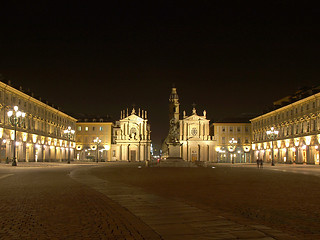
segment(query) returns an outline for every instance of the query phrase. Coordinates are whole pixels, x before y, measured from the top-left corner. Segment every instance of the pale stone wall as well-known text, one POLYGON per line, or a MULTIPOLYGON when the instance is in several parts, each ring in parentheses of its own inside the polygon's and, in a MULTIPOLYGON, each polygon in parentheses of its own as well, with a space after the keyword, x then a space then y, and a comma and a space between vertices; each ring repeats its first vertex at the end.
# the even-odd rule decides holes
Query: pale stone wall
POLYGON ((273 151, 274 161, 281 163, 294 163, 319 164, 319 153, 320 131, 320 93, 318 93, 313 95, 292 103, 280 108, 255 118, 251 120, 252 126, 252 136, 253 142, 252 146, 254 159, 261 158, 266 162, 270 162, 272 158, 272 149, 273 151), (273 139, 268 138, 267 131, 271 129, 273 126, 275 130, 279 131, 278 135, 273 139))
POLYGON ((214 134, 214 138, 216 141, 216 145, 215 149, 216 155, 216 162, 237 163, 248 163, 252 162, 251 155, 251 123, 237 123, 233 122, 233 123, 216 122, 211 125, 213 129, 214 134), (237 143, 230 142, 233 139, 237 143))
POLYGON ((121 111, 121 119, 115 123, 113 132, 112 157, 113 160, 126 161, 141 161, 150 160, 151 156, 150 152, 151 148, 150 127, 148 123, 147 112, 139 109, 138 112, 133 108, 129 116, 128 111, 121 111))
POLYGON ((180 143, 182 147, 181 157, 186 161, 215 161, 214 142, 210 136, 209 129, 209 124, 210 120, 206 119, 206 113, 204 110, 203 116, 198 116, 194 107, 191 116, 186 116, 184 112, 182 121, 180 119, 180 143))
POLYGON ((106 122, 102 119, 96 119, 89 119, 91 120, 77 122, 76 126, 76 145, 77 155, 76 159, 84 161, 97 161, 97 157, 99 161, 112 161, 111 155, 112 133, 112 122, 106 122), (93 141, 97 139, 97 138, 102 141, 98 144, 93 141))
POLYGON ((23 124, 16 129, 16 153, 17 161, 65 161, 69 155, 72 160, 74 156, 75 140, 73 135, 70 140, 64 133, 64 130, 70 127, 75 130, 76 119, 45 103, 23 92, 22 88, 19 90, 0 81, 0 161, 4 161, 13 157, 14 128, 10 123, 7 114, 14 106, 18 106, 19 110, 26 113, 23 124))

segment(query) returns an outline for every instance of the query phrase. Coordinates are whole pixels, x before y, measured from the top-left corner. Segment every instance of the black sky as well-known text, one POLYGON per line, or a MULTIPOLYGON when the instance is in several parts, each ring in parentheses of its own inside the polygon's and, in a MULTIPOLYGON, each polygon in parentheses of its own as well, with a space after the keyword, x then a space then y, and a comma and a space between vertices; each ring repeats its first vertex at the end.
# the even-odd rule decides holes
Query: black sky
POLYGON ((208 116, 212 121, 245 113, 259 113, 274 101, 293 92, 303 86, 319 85, 319 22, 320 10, 311 4, 276 1, 268 1, 250 4, 245 1, 195 1, 188 4, 184 1, 157 2, 151 1, 117 1, 101 4, 94 1, 68 1, 59 4, 55 1, 40 1, 36 4, 8 1, 1 6, 0 29, 0 72, 14 83, 30 90, 58 106, 71 115, 81 113, 103 115, 110 114, 117 120, 120 116, 120 111, 134 104, 148 111, 153 140, 157 143, 166 136, 168 124, 168 99, 173 82, 177 87, 182 109, 190 114, 193 101, 197 104, 198 113, 206 109, 208 116))

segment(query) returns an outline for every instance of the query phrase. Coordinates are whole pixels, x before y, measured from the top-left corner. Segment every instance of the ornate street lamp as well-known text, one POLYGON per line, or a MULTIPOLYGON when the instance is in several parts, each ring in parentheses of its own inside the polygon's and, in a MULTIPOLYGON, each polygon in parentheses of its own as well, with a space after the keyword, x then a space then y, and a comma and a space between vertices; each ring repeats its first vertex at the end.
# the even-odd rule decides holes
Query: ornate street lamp
POLYGON ((101 141, 98 137, 92 141, 96 144, 96 161, 98 164, 99 158, 98 160, 99 156, 98 154, 99 148, 99 146, 101 142, 101 141))
MULTIPOLYGON (((229 143, 231 147, 228 149, 232 152, 233 152, 235 151, 235 146, 237 143, 237 139, 236 141, 233 137, 229 142, 229 143)), ((232 164, 234 164, 234 156, 233 155, 235 154, 232 153, 231 156, 232 164)))
POLYGON ((24 121, 26 113, 25 115, 25 113, 18 110, 18 106, 14 106, 13 110, 8 111, 7 113, 9 120, 10 124, 14 127, 14 140, 13 153, 13 157, 12 166, 17 166, 16 155, 16 129, 17 127, 21 127, 24 121))
POLYGON ((279 132, 280 131, 274 130, 274 127, 271 127, 271 130, 266 131, 266 133, 268 137, 271 141, 272 153, 272 159, 271 166, 272 166, 276 165, 274 163, 274 149, 273 145, 274 145, 273 143, 274 139, 278 136, 279 132))
POLYGON ((68 155, 68 159, 67 163, 70 164, 70 153, 71 143, 70 141, 75 132, 76 131, 70 128, 72 127, 68 126, 69 127, 65 130, 64 131, 64 132, 66 135, 69 141, 68 155))

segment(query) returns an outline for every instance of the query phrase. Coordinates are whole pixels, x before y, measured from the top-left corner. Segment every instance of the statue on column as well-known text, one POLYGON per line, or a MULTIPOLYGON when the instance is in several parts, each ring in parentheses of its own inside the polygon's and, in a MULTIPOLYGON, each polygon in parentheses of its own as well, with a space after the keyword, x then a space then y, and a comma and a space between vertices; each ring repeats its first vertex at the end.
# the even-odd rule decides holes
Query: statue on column
POLYGON ((170 120, 169 137, 169 143, 172 143, 174 145, 178 145, 179 143, 179 122, 177 121, 173 118, 170 120))

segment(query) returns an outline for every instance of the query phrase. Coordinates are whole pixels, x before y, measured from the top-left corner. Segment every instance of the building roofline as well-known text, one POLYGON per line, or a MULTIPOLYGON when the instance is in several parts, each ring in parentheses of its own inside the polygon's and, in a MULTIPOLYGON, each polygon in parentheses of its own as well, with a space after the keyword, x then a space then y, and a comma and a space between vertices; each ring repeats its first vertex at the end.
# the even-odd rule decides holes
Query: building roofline
POLYGON ((51 111, 58 112, 66 117, 70 118, 74 121, 77 121, 77 119, 69 115, 68 114, 61 111, 60 108, 56 108, 52 106, 49 105, 49 103, 46 103, 41 100, 41 98, 39 99, 28 94, 12 86, 1 81, 0 82, 0 86, 4 87, 3 88, 13 92, 22 96, 27 99, 31 100, 36 103, 43 106, 44 107, 50 109, 51 111))

